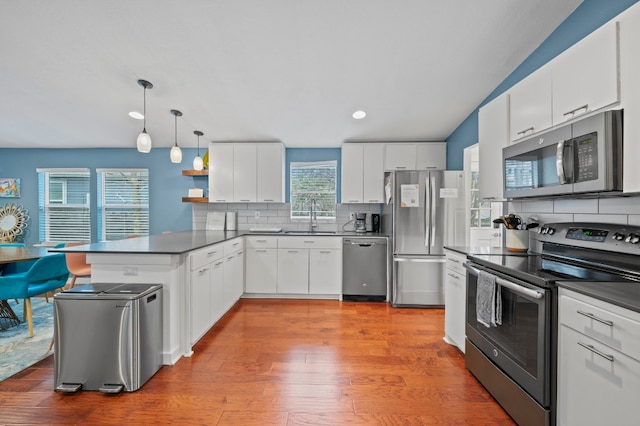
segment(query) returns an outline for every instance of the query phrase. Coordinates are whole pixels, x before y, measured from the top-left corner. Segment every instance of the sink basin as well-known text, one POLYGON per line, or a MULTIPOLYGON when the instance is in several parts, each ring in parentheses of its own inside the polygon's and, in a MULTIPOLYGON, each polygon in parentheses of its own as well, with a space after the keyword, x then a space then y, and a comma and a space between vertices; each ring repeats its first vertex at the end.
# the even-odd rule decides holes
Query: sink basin
POLYGON ((285 231, 285 234, 310 235, 334 235, 337 233, 334 231, 297 231, 291 230, 293 231, 285 231))

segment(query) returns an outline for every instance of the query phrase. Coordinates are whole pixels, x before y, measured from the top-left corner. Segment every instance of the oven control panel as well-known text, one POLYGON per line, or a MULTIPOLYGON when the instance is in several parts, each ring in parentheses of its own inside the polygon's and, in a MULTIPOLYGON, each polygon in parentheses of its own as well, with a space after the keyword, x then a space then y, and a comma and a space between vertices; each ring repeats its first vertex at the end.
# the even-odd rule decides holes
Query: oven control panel
POLYGON ((601 229, 585 228, 568 228, 565 238, 570 239, 597 242, 604 242, 606 238, 609 233, 609 231, 601 229))
POLYGON ((603 250, 640 255, 638 250, 640 247, 640 227, 618 224, 582 223, 551 223, 544 224, 537 228, 538 234, 537 239, 541 242, 548 242, 571 245, 579 247, 592 248, 603 250))

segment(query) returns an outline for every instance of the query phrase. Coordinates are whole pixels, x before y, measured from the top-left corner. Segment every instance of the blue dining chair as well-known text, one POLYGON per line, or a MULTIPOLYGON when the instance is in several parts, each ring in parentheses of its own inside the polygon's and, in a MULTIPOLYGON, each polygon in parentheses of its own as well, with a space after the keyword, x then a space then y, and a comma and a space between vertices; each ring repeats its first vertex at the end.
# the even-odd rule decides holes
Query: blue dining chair
POLYGON ((23 243, 0 243, 0 247, 25 247, 25 244, 23 243))
POLYGON ((35 261, 29 269, 25 272, 21 272, 0 276, 0 300, 16 299, 20 298, 24 299, 24 320, 28 320, 30 337, 33 337, 33 323, 31 303, 30 298, 42 294, 64 287, 69 277, 69 272, 67 268, 64 254, 59 253, 45 256, 35 261))

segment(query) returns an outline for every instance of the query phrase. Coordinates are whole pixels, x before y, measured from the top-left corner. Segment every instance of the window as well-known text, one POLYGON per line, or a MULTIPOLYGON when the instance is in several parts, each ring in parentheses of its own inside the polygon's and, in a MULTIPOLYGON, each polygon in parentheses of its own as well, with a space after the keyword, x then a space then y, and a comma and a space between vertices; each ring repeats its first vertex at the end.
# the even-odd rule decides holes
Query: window
POLYGON ((90 208, 90 174, 88 169, 37 169, 38 176, 39 234, 40 241, 47 243, 58 243, 74 241, 91 241, 90 208))
POLYGON ((493 226, 492 221, 492 203, 480 201, 479 188, 479 171, 471 171, 471 198, 470 209, 471 213, 470 218, 470 226, 473 228, 489 228, 493 226))
POLYGON ((290 189, 291 219, 309 219, 311 202, 314 198, 316 201, 316 213, 318 219, 335 219, 336 215, 337 160, 332 161, 314 162, 290 162, 290 189))
POLYGON ((132 235, 149 235, 149 181, 147 169, 97 169, 98 181, 98 241, 108 241, 122 239, 132 235))

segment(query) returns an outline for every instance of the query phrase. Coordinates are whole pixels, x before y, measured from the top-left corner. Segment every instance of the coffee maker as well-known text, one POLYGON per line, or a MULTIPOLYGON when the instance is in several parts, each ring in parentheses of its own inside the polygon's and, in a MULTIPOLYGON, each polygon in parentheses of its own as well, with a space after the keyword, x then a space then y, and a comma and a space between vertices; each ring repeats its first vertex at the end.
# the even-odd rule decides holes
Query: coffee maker
POLYGON ((355 232, 365 233, 366 231, 366 213, 355 212, 355 222, 354 226, 355 232))

